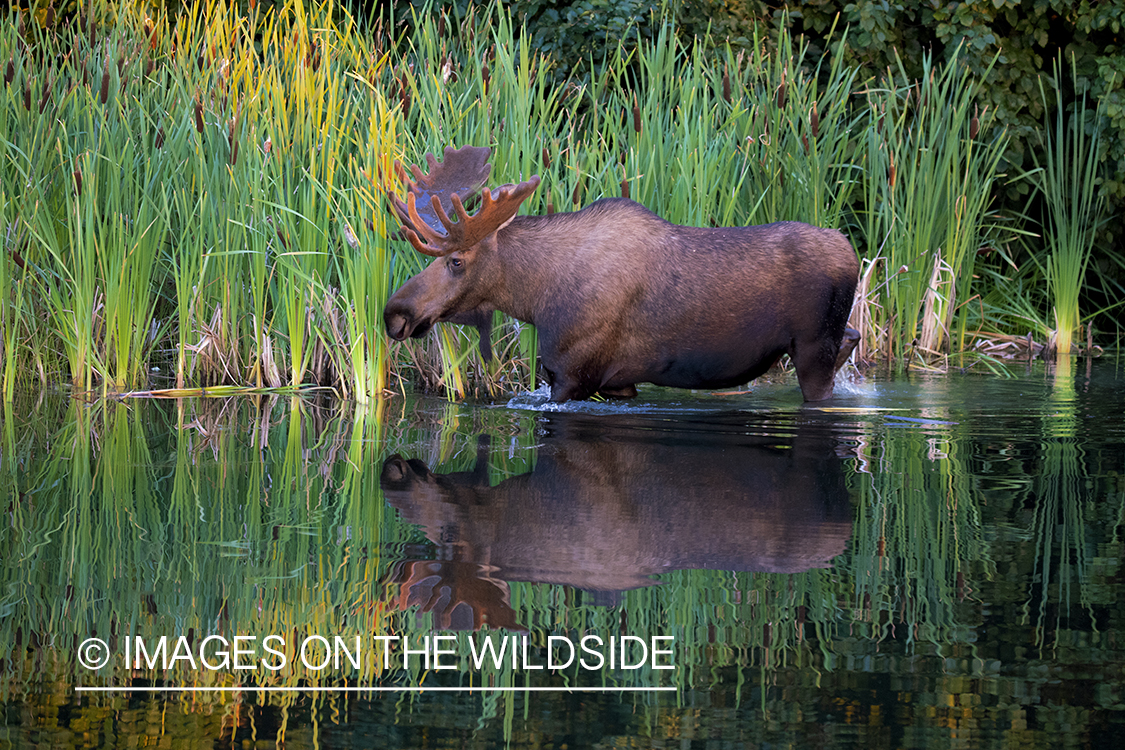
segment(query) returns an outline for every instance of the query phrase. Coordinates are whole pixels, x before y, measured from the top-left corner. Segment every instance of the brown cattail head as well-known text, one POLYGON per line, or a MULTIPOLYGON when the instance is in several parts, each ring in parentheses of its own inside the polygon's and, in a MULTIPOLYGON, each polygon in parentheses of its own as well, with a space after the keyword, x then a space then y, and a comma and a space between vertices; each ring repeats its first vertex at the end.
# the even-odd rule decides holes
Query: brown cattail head
POLYGON ((320 46, 319 41, 316 41, 310 45, 308 56, 306 60, 307 66, 315 73, 319 68, 321 57, 320 46))
POLYGON ((483 92, 487 97, 490 81, 490 71, 487 62, 482 63, 482 72, 483 92))
POLYGON ((787 93, 785 75, 784 69, 782 72, 781 82, 776 93, 776 103, 778 108, 784 108, 787 100, 787 93))
POLYGON ((155 58, 149 57, 146 62, 145 73, 145 78, 150 78, 155 68, 155 58))
POLYGON ((630 187, 629 182, 627 178, 623 178, 620 183, 621 191, 621 196, 626 199, 630 198, 630 187))
POLYGON ((32 98, 31 93, 31 80, 29 76, 25 82, 24 93, 24 105, 26 110, 30 111, 32 98))
POLYGON ((404 119, 408 117, 411 105, 411 96, 407 81, 407 77, 405 71, 399 76, 399 95, 404 119))
POLYGON ((571 196, 573 205, 577 207, 580 203, 582 190, 582 175, 579 173, 571 196))
POLYGON ((549 170, 550 166, 550 158, 548 150, 544 146, 542 149, 541 159, 544 171, 549 170))
POLYGON ((637 134, 640 134, 642 130, 641 111, 636 96, 634 96, 633 111, 633 121, 634 129, 637 134))
POLYGON ((203 107, 201 101, 199 92, 197 91, 194 107, 194 111, 195 127, 200 135, 204 135, 204 126, 203 107))
POLYGON ((104 67, 99 96, 99 100, 102 105, 106 104, 108 100, 110 80, 110 78, 108 58, 104 66, 104 67))
POLYGON ((75 170, 73 173, 73 177, 77 196, 81 198, 82 188, 82 175, 80 170, 75 170))
POLYGON ((970 121, 970 131, 969 136, 971 140, 976 139, 979 133, 980 128, 979 117, 979 105, 970 121))
POLYGON ((53 5, 49 5, 44 18, 44 26, 48 29, 53 29, 56 15, 53 5))
POLYGON ((728 103, 732 102, 731 93, 731 86, 729 74, 729 64, 724 65, 724 72, 722 81, 723 91, 723 98, 728 103))
POLYGON ((38 110, 39 114, 43 113, 50 98, 51 80, 51 72, 50 69, 45 77, 41 92, 41 96, 38 110))
POLYGON ((889 168, 889 186, 893 189, 895 185, 896 177, 896 167, 892 155, 889 168))
POLYGON ((10 56, 10 57, 5 69, 4 79, 7 86, 10 86, 15 74, 14 61, 14 56, 10 56))
POLYGON ((552 201, 548 197, 547 204, 547 214, 552 215, 555 211, 552 201))
POLYGON ((446 26, 446 20, 444 14, 440 14, 438 19, 437 30, 437 36, 438 40, 443 40, 445 36, 446 26))
POLYGON ((165 138, 165 132, 163 126, 160 126, 156 132, 154 138, 154 144, 155 148, 160 149, 163 147, 165 138))
POLYGON ((812 136, 814 139, 818 137, 819 131, 819 116, 817 110, 817 105, 814 100, 810 114, 810 128, 812 136))
POLYGON ((801 138, 804 150, 807 155, 809 152, 809 141, 807 135, 802 133, 801 138))
POLYGON ((230 145, 230 162, 231 166, 235 166, 237 162, 239 147, 239 142, 235 132, 236 120, 232 119, 230 124, 229 137, 228 137, 230 145))

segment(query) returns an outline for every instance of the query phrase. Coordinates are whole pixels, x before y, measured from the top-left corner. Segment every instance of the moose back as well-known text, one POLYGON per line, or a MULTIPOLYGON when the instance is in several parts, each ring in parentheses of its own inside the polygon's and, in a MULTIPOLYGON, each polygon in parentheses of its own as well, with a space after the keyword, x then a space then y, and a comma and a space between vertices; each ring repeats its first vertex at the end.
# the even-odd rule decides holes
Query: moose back
POLYGON ((858 333, 846 326, 858 277, 858 259, 841 233, 795 222, 732 228, 697 228, 671 224, 624 197, 599 200, 580 211, 539 216, 515 216, 520 206, 536 189, 540 178, 481 192, 490 170, 488 148, 445 149, 443 163, 428 153, 429 174, 412 165, 413 181, 396 161, 397 173, 408 185, 407 202, 390 196, 405 238, 436 261, 402 285, 383 310, 386 330, 393 339, 423 336, 437 321, 476 323, 497 310, 537 326, 542 361, 555 402, 592 396, 633 397, 639 381, 684 388, 722 388, 745 383, 764 373, 784 354, 790 354, 805 401, 820 401, 832 397, 834 375, 858 342, 858 333), (463 204, 480 193, 478 212, 470 215, 463 204))

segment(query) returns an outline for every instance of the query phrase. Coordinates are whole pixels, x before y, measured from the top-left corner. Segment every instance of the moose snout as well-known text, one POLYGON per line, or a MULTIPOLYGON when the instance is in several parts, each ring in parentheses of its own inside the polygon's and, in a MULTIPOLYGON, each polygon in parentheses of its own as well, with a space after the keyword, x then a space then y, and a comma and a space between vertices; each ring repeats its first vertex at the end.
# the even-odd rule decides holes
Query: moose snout
POLYGON ((410 321, 407 315, 402 312, 395 311, 388 307, 384 312, 384 319, 385 329, 389 337, 395 340, 403 340, 409 335, 410 329, 410 321))

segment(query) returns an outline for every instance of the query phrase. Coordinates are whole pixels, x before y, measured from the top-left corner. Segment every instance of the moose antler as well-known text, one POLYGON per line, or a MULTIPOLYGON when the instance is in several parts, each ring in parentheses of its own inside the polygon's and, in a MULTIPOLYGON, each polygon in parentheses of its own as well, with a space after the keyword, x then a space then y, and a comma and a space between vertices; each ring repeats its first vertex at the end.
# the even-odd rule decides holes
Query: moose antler
POLYGON ((471 217, 464 208, 464 201, 476 194, 487 180, 491 167, 487 162, 491 149, 466 146, 459 150, 448 147, 444 150, 444 161, 440 162, 429 152, 426 156, 430 174, 425 173, 415 164, 409 168, 415 179, 411 181, 400 161, 395 161, 396 174, 408 187, 406 203, 390 194, 391 204, 402 225, 402 234, 419 252, 436 258, 473 246, 503 226, 514 217, 523 201, 533 193, 540 181, 537 175, 517 185, 505 185, 498 189, 494 199, 488 187, 483 189, 481 208, 471 217), (452 206, 457 218, 456 223, 449 218, 448 206, 452 206), (444 233, 439 230, 438 224, 445 229, 444 233))

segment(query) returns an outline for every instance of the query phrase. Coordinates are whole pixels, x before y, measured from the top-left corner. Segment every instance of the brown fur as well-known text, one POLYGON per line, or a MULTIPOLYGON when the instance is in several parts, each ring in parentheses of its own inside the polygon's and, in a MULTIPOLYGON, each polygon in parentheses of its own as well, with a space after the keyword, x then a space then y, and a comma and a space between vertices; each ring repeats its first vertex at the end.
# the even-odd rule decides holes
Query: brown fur
POLYGON ((440 257, 396 292, 383 311, 388 334, 397 339, 423 335, 437 321, 464 319, 474 311, 497 309, 538 327, 541 358, 551 384, 553 401, 585 398, 597 392, 628 397, 638 382, 686 388, 723 388, 744 383, 764 373, 783 353, 792 356, 805 401, 830 399, 834 373, 853 348, 857 337, 846 326, 859 271, 855 252, 840 232, 794 222, 735 228, 695 228, 670 224, 628 198, 602 199, 576 213, 518 217, 471 248, 440 257))

